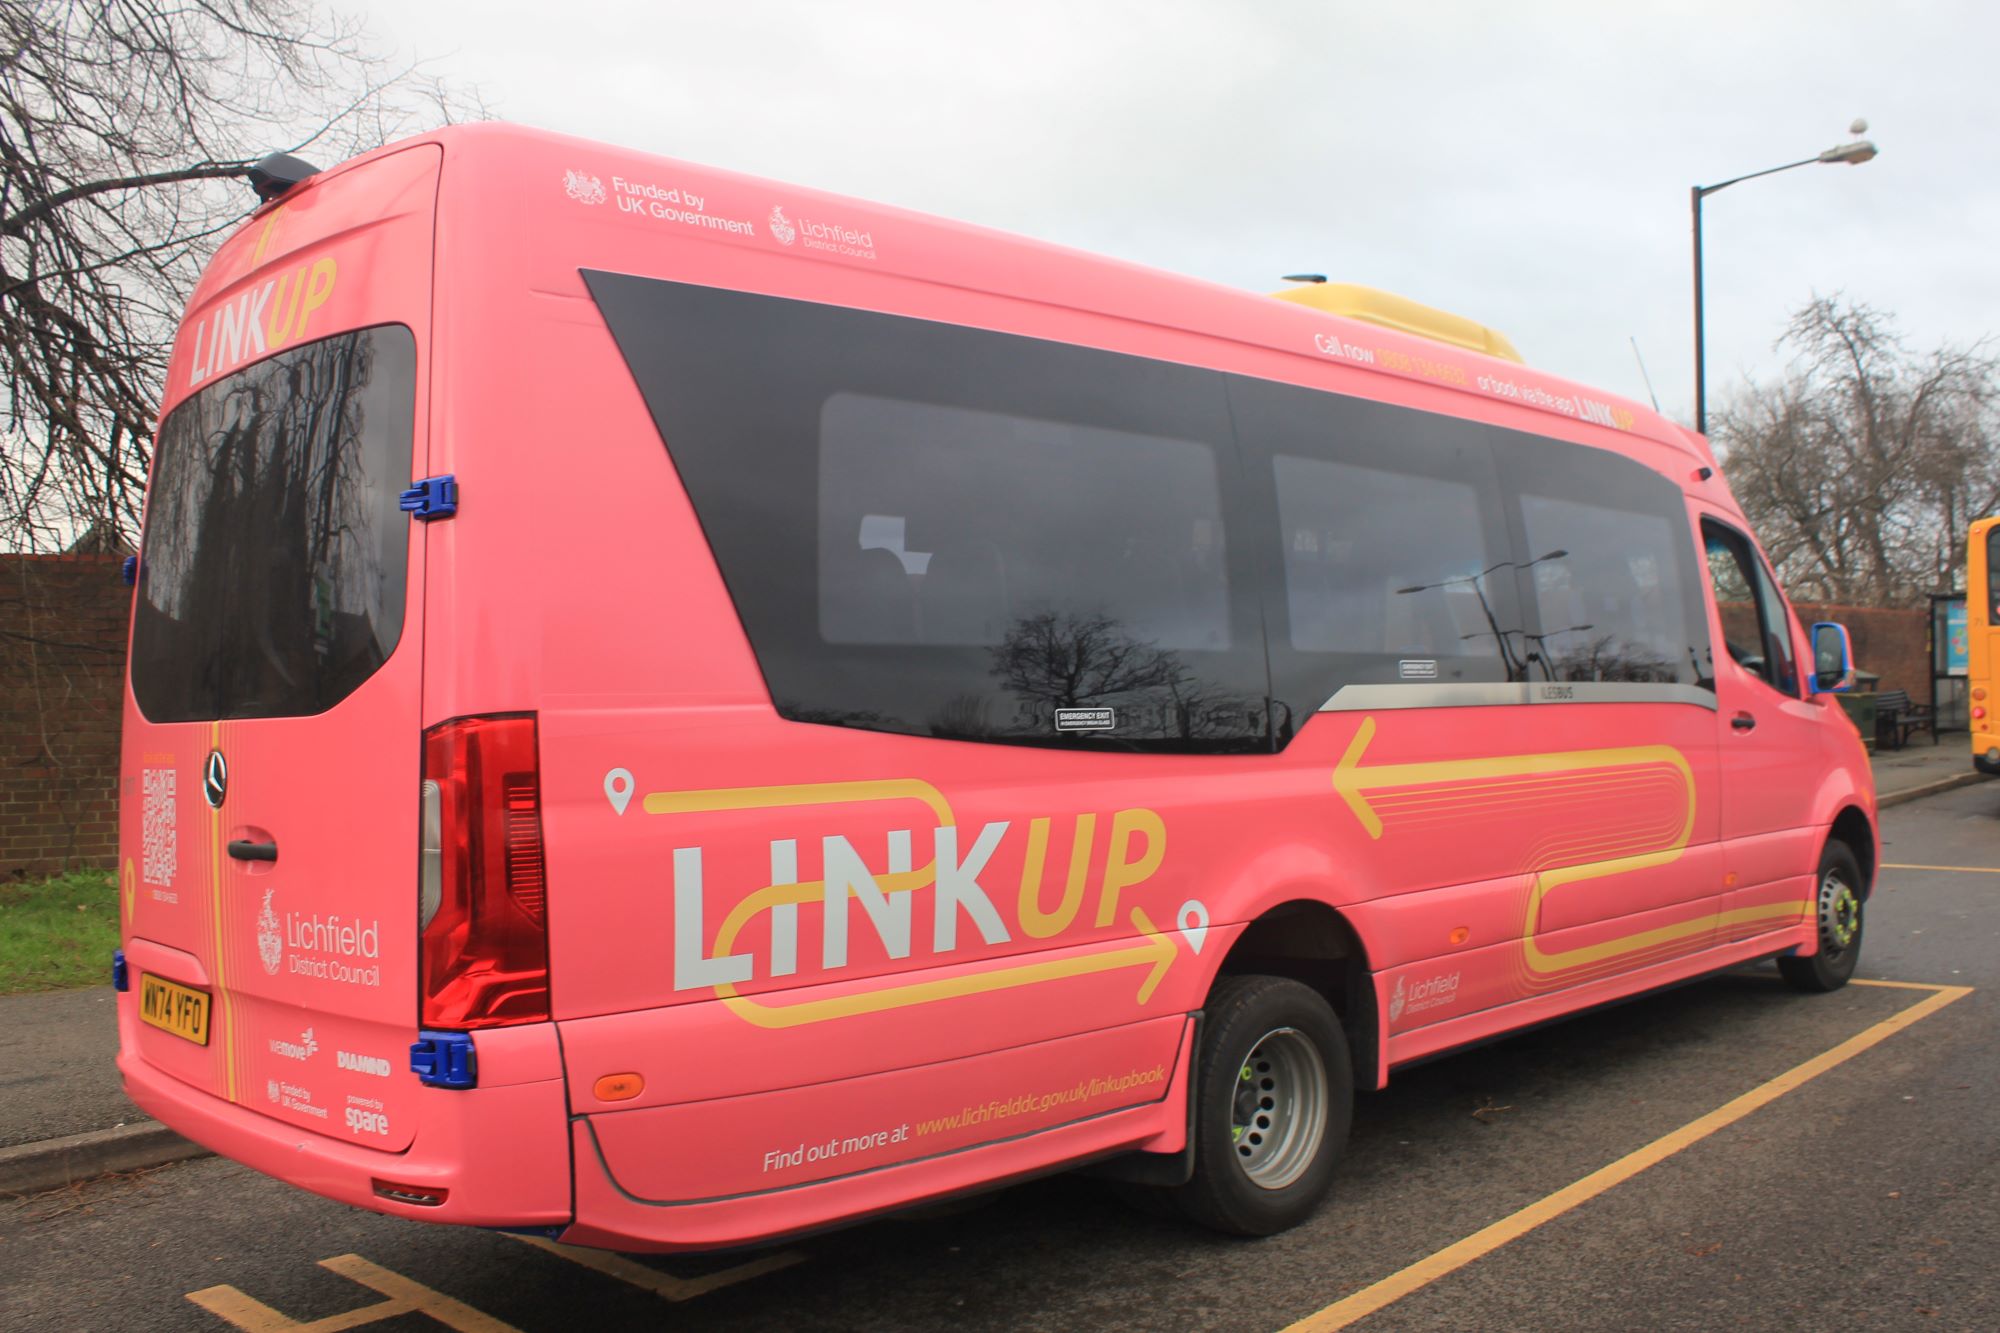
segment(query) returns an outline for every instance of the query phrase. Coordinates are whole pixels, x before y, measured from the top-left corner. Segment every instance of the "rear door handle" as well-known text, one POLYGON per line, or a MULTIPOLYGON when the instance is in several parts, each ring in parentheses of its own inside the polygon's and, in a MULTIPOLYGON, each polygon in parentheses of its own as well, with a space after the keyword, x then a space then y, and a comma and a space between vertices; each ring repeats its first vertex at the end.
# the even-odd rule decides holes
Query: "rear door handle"
POLYGON ((275 840, 261 842, 243 839, 229 841, 227 848, 228 855, 236 860, 275 862, 278 858, 278 849, 275 840))
POLYGON ((1731 726, 1736 730, 1745 732, 1754 730, 1757 724, 1754 716, 1748 712, 1738 712, 1731 718, 1731 726))

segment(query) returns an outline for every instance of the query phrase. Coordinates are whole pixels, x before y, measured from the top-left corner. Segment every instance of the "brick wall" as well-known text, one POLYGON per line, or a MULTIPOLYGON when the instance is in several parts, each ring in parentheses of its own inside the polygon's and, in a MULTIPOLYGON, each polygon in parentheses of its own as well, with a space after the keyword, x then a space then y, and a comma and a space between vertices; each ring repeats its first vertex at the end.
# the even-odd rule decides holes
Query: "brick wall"
MULTIPOLYGON (((1931 660, 1928 635, 1929 615, 1925 608, 1872 608, 1796 602, 1792 607, 1807 630, 1815 621, 1835 621, 1845 624, 1850 632, 1856 669, 1880 675, 1879 690, 1905 690, 1916 703, 1928 703, 1931 698, 1931 660)), ((1747 603, 1723 603, 1720 607, 1727 637, 1740 644, 1754 644, 1758 636, 1754 609, 1747 603)))
POLYGON ((0 555, 0 877, 39 875, 79 866, 109 867, 116 863, 116 807, 123 667, 131 593, 121 579, 121 555, 0 555))

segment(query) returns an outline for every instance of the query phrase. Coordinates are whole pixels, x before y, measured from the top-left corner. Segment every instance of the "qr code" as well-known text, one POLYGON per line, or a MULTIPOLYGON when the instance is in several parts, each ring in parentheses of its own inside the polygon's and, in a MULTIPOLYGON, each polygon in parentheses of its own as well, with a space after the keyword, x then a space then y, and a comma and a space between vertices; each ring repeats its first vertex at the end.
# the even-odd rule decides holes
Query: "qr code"
POLYGON ((173 883, 177 857, 176 818, 176 769, 143 769, 143 878, 148 882, 165 886, 173 883))

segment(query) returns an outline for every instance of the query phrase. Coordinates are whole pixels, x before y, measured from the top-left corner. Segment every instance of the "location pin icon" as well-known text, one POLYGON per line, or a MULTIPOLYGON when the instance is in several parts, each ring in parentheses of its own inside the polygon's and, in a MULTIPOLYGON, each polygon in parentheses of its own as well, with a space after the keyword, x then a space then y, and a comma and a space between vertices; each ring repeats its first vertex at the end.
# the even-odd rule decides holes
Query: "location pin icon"
POLYGON ((635 781, 632 774, 622 767, 610 770, 605 777, 604 786, 605 794, 616 812, 621 816, 624 812, 634 791, 635 781))
POLYGON ((1198 900, 1189 900, 1181 906, 1177 915, 1177 924, 1192 950, 1198 954, 1204 945, 1210 919, 1208 911, 1204 904, 1198 900))

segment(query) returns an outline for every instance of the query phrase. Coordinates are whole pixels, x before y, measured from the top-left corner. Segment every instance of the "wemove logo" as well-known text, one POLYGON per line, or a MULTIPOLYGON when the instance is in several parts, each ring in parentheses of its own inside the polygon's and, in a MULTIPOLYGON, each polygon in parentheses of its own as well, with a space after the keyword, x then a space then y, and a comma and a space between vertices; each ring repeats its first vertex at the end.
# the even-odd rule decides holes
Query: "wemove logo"
POLYGON ((389 1061, 380 1057, 361 1055, 342 1050, 337 1050, 336 1061, 339 1068, 378 1077, 387 1077, 392 1073, 389 1061))
POLYGON ((318 1047, 313 1028, 309 1027, 301 1035, 297 1042, 287 1041, 281 1038, 273 1038, 268 1044, 271 1052, 280 1056, 297 1061, 307 1060, 317 1051, 318 1047))

